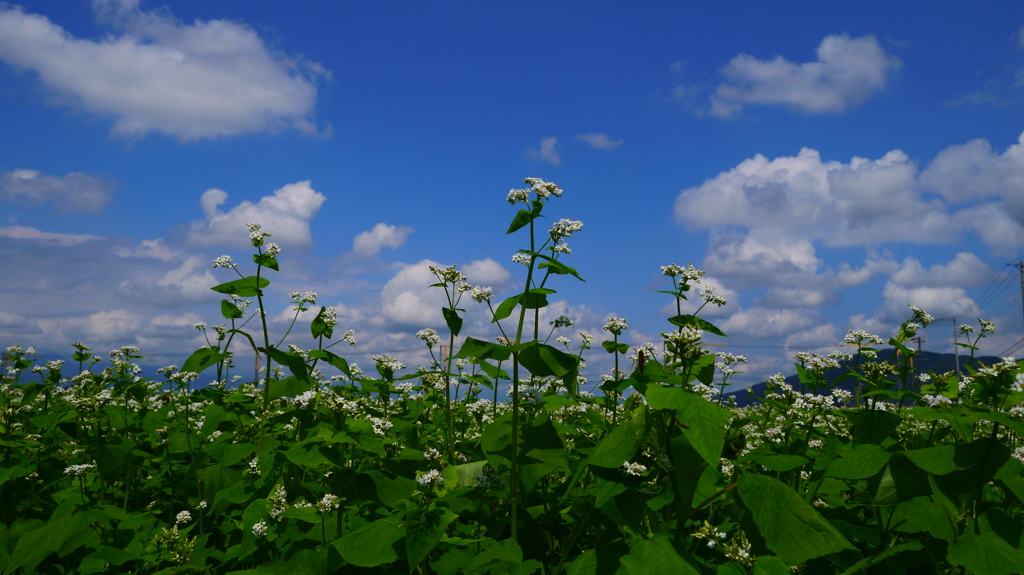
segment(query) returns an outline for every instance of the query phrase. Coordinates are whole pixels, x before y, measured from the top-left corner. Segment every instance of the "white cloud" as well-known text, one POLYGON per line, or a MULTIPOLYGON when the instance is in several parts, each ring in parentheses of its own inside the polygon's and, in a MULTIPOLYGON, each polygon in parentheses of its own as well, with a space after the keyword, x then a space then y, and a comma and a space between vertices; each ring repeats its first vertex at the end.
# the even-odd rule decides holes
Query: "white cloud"
POLYGON ((100 177, 80 172, 70 173, 64 176, 56 176, 46 175, 34 170, 18 169, 0 175, 0 200, 33 206, 47 202, 52 203, 59 212, 85 212, 100 213, 109 202, 116 188, 116 183, 100 177))
POLYGON ((387 320, 406 326, 437 327, 444 325, 440 309, 448 306, 443 289, 428 287, 438 279, 429 271, 429 267, 442 265, 430 260, 422 260, 421 262, 406 267, 397 272, 386 284, 381 292, 382 314, 387 320))
POLYGON ((384 246, 392 249, 396 249, 405 243, 409 234, 415 230, 411 227, 390 225, 383 223, 378 223, 370 230, 362 232, 355 237, 353 244, 353 252, 368 257, 376 256, 384 246))
POLYGON ((16 68, 36 71, 42 84, 55 95, 54 102, 115 119, 111 135, 134 137, 156 130, 184 141, 292 128, 311 135, 318 129, 309 119, 317 97, 316 79, 329 74, 318 64, 271 51, 251 26, 228 20, 195 21, 192 25, 179 22, 166 10, 142 11, 135 2, 112 3, 100 0, 93 3, 101 19, 119 29, 120 35, 109 35, 98 41, 76 38, 43 15, 28 13, 18 6, 0 6, 0 58, 16 68))
POLYGON ((830 323, 820 325, 792 334, 785 339, 785 346, 806 349, 816 349, 820 353, 825 352, 826 349, 836 349, 842 344, 842 337, 837 326, 830 323))
POLYGON ((873 35, 851 39, 847 34, 826 36, 816 50, 818 61, 799 64, 787 60, 779 56, 767 61, 745 54, 734 57, 722 72, 729 81, 720 85, 711 98, 712 114, 729 117, 739 113, 744 105, 754 104, 769 105, 786 105, 808 113, 839 113, 859 104, 886 85, 887 77, 901 65, 899 60, 886 54, 873 35))
POLYGON ((0 227, 0 237, 38 242, 40 244, 64 247, 69 247, 81 244, 85 242, 100 240, 101 236, 85 234, 71 234, 44 232, 33 227, 19 226, 8 226, 4 227, 0 227))
POLYGON ((510 272, 499 263, 489 257, 482 260, 476 260, 460 268, 469 283, 476 285, 489 286, 493 288, 497 291, 509 286, 513 282, 513 278, 510 272))
POLYGON ((975 307, 975 303, 973 299, 967 296, 964 288, 952 287, 907 287, 898 285, 890 280, 883 290, 884 304, 875 314, 876 318, 889 325, 895 325, 911 318, 912 314, 908 305, 913 304, 923 309, 936 318, 951 317, 975 307))
POLYGON ((121 257, 129 257, 152 258, 167 261, 182 256, 182 252, 174 249, 165 244, 163 238, 158 238, 153 240, 143 240, 133 248, 121 247, 115 248, 115 253, 121 257))
POLYGON ((921 262, 913 258, 906 258, 896 272, 890 277, 890 281, 895 285, 902 287, 956 287, 960 288, 975 287, 984 284, 994 277, 995 271, 972 252, 959 252, 951 262, 944 264, 937 264, 925 269, 921 262))
POLYGON ((197 256, 189 256, 179 266, 165 271, 161 275, 145 274, 122 281, 118 287, 117 292, 128 297, 137 298, 143 293, 146 297, 177 302, 190 301, 188 302, 216 301, 219 296, 209 288, 222 283, 213 275, 208 261, 197 256))
POLYGON ((200 198, 200 203, 205 215, 205 221, 193 221, 187 229, 186 242, 191 247, 201 247, 226 245, 242 247, 250 245, 246 224, 259 223, 263 225, 263 230, 273 234, 269 241, 288 247, 306 246, 313 242, 309 224, 327 197, 312 189, 309 180, 286 185, 275 191, 272 196, 265 196, 256 203, 245 201, 225 212, 218 210, 228 197, 227 193, 218 189, 207 190, 200 198))
POLYGON ((795 287, 786 287, 772 286, 756 302, 758 306, 769 308, 814 308, 829 305, 836 305, 841 303, 841 296, 833 291, 825 289, 810 289, 795 287))
POLYGON ((895 241, 919 243, 950 242, 956 237, 950 233, 951 219, 943 203, 923 198, 917 186, 916 167, 902 151, 894 150, 877 160, 854 157, 848 164, 835 161, 823 162, 817 150, 803 148, 796 157, 781 157, 770 160, 759 154, 693 188, 683 190, 675 204, 676 221, 697 229, 721 226, 738 226, 813 240, 822 240, 830 246, 873 245, 895 241))
POLYGON ((757 339, 782 337, 815 324, 816 315, 803 310, 787 309, 770 309, 759 307, 754 307, 736 313, 724 321, 715 323, 719 328, 731 337, 747 337, 757 339))
POLYGON ((588 133, 584 134, 576 135, 576 139, 585 142, 594 148, 612 150, 620 146, 623 142, 623 140, 610 140, 606 134, 600 133, 588 133))
POLYGON ((558 143, 558 138, 554 137, 543 138, 537 150, 532 148, 527 150, 528 157, 542 161, 548 162, 554 165, 561 165, 560 152, 555 148, 558 143))

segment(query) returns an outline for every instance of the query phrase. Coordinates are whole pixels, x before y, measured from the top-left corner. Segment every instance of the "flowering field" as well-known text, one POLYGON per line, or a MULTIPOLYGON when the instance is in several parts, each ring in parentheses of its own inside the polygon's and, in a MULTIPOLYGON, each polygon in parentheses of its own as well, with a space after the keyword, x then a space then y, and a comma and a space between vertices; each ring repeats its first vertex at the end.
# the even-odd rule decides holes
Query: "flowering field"
MULTIPOLYGON (((320 307, 309 335, 268 333, 264 297, 279 251, 259 224, 249 225, 256 274, 246 275, 226 256, 213 263, 238 278, 216 286, 226 324, 206 329, 211 342, 181 365, 163 368, 157 381, 137 377, 139 350, 128 345, 110 352, 107 367, 78 342, 70 361, 34 365, 25 348, 9 346, 0 398, 0 564, 3 573, 265 573, 614 574, 961 573, 1003 575, 1024 572, 1024 415, 1021 366, 1010 358, 991 366, 971 361, 964 375, 930 373, 916 393, 906 340, 933 319, 913 305, 897 334, 887 339, 854 330, 846 336, 856 352, 797 356, 800 390, 775 377, 756 406, 737 409, 721 395, 744 357, 709 353, 701 344, 704 333, 724 334, 698 313, 670 317, 662 347, 631 348, 618 340, 627 321, 610 317, 600 345, 587 333, 576 350, 554 332, 574 327, 567 317, 541 327, 538 312, 548 304, 549 280, 578 281, 565 240, 583 227, 580 222, 561 218, 544 233, 536 228, 549 202, 563 193, 556 185, 533 178, 507 198, 518 210, 507 232, 530 234, 516 258, 527 267, 523 291, 498 303, 489 288, 469 286, 455 266, 431 268, 447 297, 445 334, 426 328, 417 334, 436 362, 412 372, 389 355, 374 356, 375 373, 366 375, 345 360, 339 343, 356 345, 351 331, 340 335, 333 307, 320 307), (585 354, 612 354, 615 367, 595 395, 580 390, 585 354), (493 339, 459 337, 469 300, 492 311, 493 339), (241 342, 262 360, 260 381, 248 381, 227 350, 241 342), (830 382, 823 373, 842 364, 848 373, 830 382), (890 361, 878 360, 881 345, 897 348, 890 361), (855 381, 856 396, 835 386, 847 379, 855 381), (453 356, 440 356, 441 342, 461 350, 453 356), (324 377, 328 364, 343 375, 324 377), (283 345, 289 336, 307 346, 283 345)), ((705 306, 726 303, 708 287, 694 295, 703 271, 672 264, 661 269, 674 283, 666 298, 700 298, 705 306)), ((316 305, 315 293, 291 293, 300 310, 316 305)), ((983 320, 969 350, 995 327, 983 320)))

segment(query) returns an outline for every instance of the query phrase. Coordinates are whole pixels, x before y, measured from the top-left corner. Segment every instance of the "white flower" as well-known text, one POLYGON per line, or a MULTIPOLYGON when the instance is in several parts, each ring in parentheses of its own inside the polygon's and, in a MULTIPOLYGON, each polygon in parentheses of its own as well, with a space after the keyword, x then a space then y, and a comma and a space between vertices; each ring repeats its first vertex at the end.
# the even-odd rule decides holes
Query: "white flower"
POLYGON ((602 329, 616 335, 621 335, 622 331, 628 328, 627 322, 625 319, 612 316, 607 321, 602 329))
POLYGON ((205 500, 201 500, 197 505, 197 509, 201 509, 199 510, 206 509, 208 506, 208 502, 205 500))
POLYGON ((555 341, 560 344, 568 347, 571 342, 569 338, 564 336, 559 336, 561 337, 557 337, 555 341))
POLYGON ((536 193, 538 199, 541 200, 545 199, 551 195, 558 197, 562 196, 563 190, 552 182, 548 182, 536 177, 529 177, 524 179, 524 182, 530 185, 531 187, 530 191, 536 193))
POLYGON ((252 532, 258 539, 266 535, 268 527, 265 521, 261 520, 252 527, 252 532))
POLYGON ((301 292, 289 292, 289 297, 298 305, 305 303, 315 304, 318 297, 316 293, 311 291, 301 292))
POLYGON ((727 304, 726 298, 716 293, 713 286, 708 285, 703 288, 700 294, 701 298, 707 302, 720 307, 727 304))
POLYGON ((532 259, 529 255, 517 252, 516 254, 513 254, 512 259, 513 262, 528 266, 530 265, 532 259))
POLYGON ((518 203, 528 203, 528 199, 530 191, 525 189, 511 189, 507 196, 507 199, 511 205, 518 203))
POLYGON ((371 356, 378 366, 384 369, 394 372, 405 368, 406 366, 395 358, 385 354, 381 354, 383 355, 371 356))
POLYGON ((647 472, 648 468, 642 464, 631 462, 625 462, 623 466, 627 474, 635 476, 640 476, 647 472))
MULTIPOLYGON (((357 344, 355 336, 355 331, 351 329, 347 330, 342 339, 342 341, 348 342, 354 348, 357 344)), ((350 367, 355 365, 356 364, 351 364, 350 367)), ((352 374, 355 374, 354 370, 352 374)))
POLYGON ((198 331, 201 331, 206 329, 208 325, 204 322, 196 322, 194 325, 194 329, 198 331))
POLYGON ((918 321, 925 327, 926 327, 936 320, 934 318, 926 312, 920 308, 912 304, 908 304, 914 313, 914 320, 918 321))
POLYGON ((995 333, 996 329, 994 323, 983 320, 979 318, 979 322, 982 328, 982 335, 987 335, 995 333))
POLYGON ((272 257, 276 257, 281 251, 280 247, 274 243, 270 243, 266 245, 265 252, 272 257))
POLYGON ((64 470, 64 475, 70 475, 76 477, 80 476, 96 468, 96 464, 81 464, 77 465, 73 465, 68 467, 64 470))
POLYGON ((339 497, 329 493, 324 495, 322 499, 316 505, 319 510, 323 513, 327 513, 332 510, 337 510, 340 506, 339 497))
POLYGON ((216 268, 220 267, 231 268, 237 267, 237 265, 232 262, 230 256, 225 255, 215 258, 215 259, 212 267, 216 268))
POLYGON ((430 471, 417 477, 417 481, 420 485, 429 486, 443 483, 443 477, 440 471, 436 469, 431 469, 430 471))
POLYGON ((431 328, 424 328, 416 333, 416 337, 426 343, 430 347, 440 342, 440 338, 435 329, 431 328))
POLYGON ((570 237, 572 234, 581 230, 583 226, 583 222, 576 220, 562 219, 554 223, 549 232, 551 239, 556 242, 564 238, 570 237))
POLYGON ((479 303, 489 302, 493 296, 493 289, 489 287, 478 286, 473 288, 471 296, 473 300, 479 303))
POLYGON ((178 513, 175 520, 176 525, 184 524, 190 522, 192 519, 191 512, 185 510, 178 513))

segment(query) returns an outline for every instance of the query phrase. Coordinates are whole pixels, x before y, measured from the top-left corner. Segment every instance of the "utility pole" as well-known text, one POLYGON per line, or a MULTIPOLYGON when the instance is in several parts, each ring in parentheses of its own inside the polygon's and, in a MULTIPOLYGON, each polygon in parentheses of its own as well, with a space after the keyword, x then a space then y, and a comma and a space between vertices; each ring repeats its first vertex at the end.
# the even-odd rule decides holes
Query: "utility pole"
POLYGON ((1015 267, 1019 270, 1021 277, 1022 302, 1022 307, 1024 307, 1024 262, 1017 262, 1013 263, 1009 263, 1006 265, 1015 267))
POLYGON ((921 345, 924 340, 921 336, 916 336, 907 340, 917 342, 917 352, 916 356, 919 361, 914 361, 914 356, 911 357, 911 365, 917 373, 917 377, 915 382, 912 386, 912 389, 920 386, 920 375, 924 373, 923 366, 923 358, 921 355, 921 345))
POLYGON ((956 322, 956 318, 954 317, 952 318, 953 328, 954 348, 955 356, 955 362, 957 377, 960 378, 959 352, 958 337, 958 328, 956 322))

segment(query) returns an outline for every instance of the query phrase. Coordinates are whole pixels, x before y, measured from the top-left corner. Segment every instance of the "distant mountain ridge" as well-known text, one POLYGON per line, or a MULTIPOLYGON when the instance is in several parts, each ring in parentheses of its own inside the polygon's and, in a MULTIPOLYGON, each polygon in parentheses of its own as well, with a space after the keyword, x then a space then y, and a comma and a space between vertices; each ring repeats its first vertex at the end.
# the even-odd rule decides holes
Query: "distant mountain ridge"
MULTIPOLYGON (((932 371, 939 374, 956 370, 957 356, 952 353, 938 353, 923 350, 914 356, 915 364, 915 373, 928 373, 932 371)), ((735 396, 737 405, 742 406, 748 405, 759 397, 763 397, 767 391, 767 382, 762 382, 751 387, 754 392, 752 396, 744 389, 727 392, 726 397, 735 396)), ((841 367, 825 372, 825 380, 830 382, 840 375, 849 371, 845 364, 841 367)), ((1000 362, 1002 358, 991 356, 979 356, 974 358, 974 363, 989 365, 1000 362)), ((794 374, 786 377, 785 381, 796 390, 801 390, 801 385, 798 376, 794 374)), ((964 366, 971 365, 970 355, 960 354, 959 363, 961 371, 966 371, 964 366)), ((852 391, 855 380, 847 379, 835 387, 852 391)), ((879 352, 879 359, 891 359, 894 349, 886 349, 879 352)))

